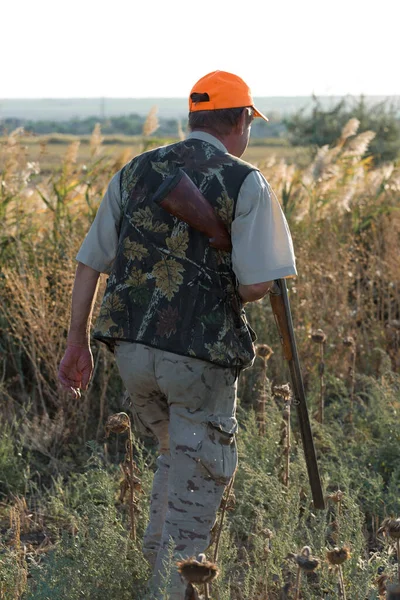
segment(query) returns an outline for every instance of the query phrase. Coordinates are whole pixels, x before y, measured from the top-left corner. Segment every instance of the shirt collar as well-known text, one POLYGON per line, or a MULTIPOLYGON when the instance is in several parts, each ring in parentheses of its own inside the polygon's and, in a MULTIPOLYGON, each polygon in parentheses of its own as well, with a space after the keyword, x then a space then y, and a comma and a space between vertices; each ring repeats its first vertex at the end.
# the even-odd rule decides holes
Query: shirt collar
POLYGON ((186 139, 197 139, 202 141, 207 142, 215 146, 216 148, 225 153, 228 153, 228 151, 224 145, 219 139, 212 135, 208 133, 201 131, 196 130, 190 133, 189 133, 186 139))

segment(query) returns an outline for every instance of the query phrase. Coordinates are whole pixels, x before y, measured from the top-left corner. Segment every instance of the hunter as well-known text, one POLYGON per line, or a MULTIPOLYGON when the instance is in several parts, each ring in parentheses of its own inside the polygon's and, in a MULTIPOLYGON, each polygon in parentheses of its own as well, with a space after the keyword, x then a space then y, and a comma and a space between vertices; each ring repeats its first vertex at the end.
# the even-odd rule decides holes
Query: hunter
MULTIPOLYGON (((150 517, 143 541, 143 551, 153 570, 153 598, 162 599, 160 588, 165 578, 165 563, 172 544, 175 562, 204 552, 210 544, 210 534, 223 494, 237 467, 236 431, 236 400, 238 375, 253 364, 255 335, 247 321, 243 305, 264 298, 275 279, 297 275, 291 234, 281 207, 269 184, 258 168, 240 159, 247 147, 253 118, 268 119, 256 108, 248 85, 237 75, 222 71, 214 71, 201 78, 190 91, 188 133, 186 140, 150 150, 135 157, 112 177, 92 225, 78 252, 67 347, 59 368, 59 378, 63 386, 76 395, 87 388, 93 369, 91 346, 91 317, 100 275, 107 274, 108 279, 99 315, 93 328, 92 339, 105 343, 114 354, 120 375, 129 394, 134 424, 144 434, 153 436, 158 440, 159 453, 151 497, 150 517), (223 222, 231 237, 232 251, 213 249, 206 235, 165 210, 153 200, 162 183, 178 169, 183 170, 223 222)), ((170 600, 184 600, 185 586, 174 564, 168 590, 170 600)))

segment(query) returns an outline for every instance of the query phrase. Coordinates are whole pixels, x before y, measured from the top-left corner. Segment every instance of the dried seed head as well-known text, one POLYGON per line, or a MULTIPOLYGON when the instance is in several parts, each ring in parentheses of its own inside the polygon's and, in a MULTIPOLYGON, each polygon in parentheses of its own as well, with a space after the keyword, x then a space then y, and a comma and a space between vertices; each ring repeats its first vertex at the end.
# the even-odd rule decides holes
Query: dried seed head
POLYGON ((261 531, 261 535, 267 539, 269 539, 273 538, 274 534, 270 529, 264 529, 261 531))
POLYGON ((185 132, 183 131, 182 126, 180 119, 178 119, 177 122, 177 129, 178 137, 180 141, 184 141, 186 136, 185 137, 185 132))
POLYGON ((343 339, 342 341, 344 346, 349 347, 355 347, 355 341, 353 337, 352 336, 348 336, 344 338, 343 339))
POLYGON ((332 565, 340 565, 342 564, 351 557, 350 551, 348 547, 335 547, 334 549, 327 552, 327 558, 328 562, 332 565))
POLYGON ((77 159, 80 145, 80 141, 73 141, 67 148, 65 155, 64 161, 65 165, 71 166, 77 162, 77 159))
POLYGON ((340 503, 342 500, 344 496, 344 492, 339 489, 335 492, 331 494, 326 496, 327 501, 328 500, 332 500, 335 503, 340 503))
POLYGON ((383 520, 380 529, 379 527, 378 533, 384 532, 394 539, 400 539, 400 518, 395 519, 393 518, 387 518, 383 520))
POLYGON ((326 334, 324 333, 322 329, 316 329, 318 330, 314 330, 311 334, 311 340, 315 342, 321 344, 325 343, 327 338, 326 334))
POLYGON ((93 157, 98 155, 100 151, 101 145, 104 140, 103 136, 101 134, 101 124, 97 122, 93 130, 90 140, 90 144, 91 156, 93 157))
POLYGON ((291 389, 289 384, 284 384, 282 385, 274 385, 272 388, 272 392, 274 396, 281 397, 285 400, 289 400, 291 397, 291 389))
POLYGON ((341 136, 342 140, 345 140, 350 137, 356 135, 357 132, 360 125, 360 121, 359 120, 355 118, 351 118, 345 125, 342 129, 341 136))
POLYGON ((126 431, 130 428, 130 421, 129 417, 126 413, 122 412, 110 416, 107 421, 105 427, 107 438, 110 433, 118 433, 116 434, 122 433, 126 431))
POLYGON ((400 600, 400 584, 395 584, 389 587, 388 586, 388 591, 387 600, 400 600))
POLYGON ((143 136, 149 136, 156 131, 159 127, 159 123, 157 114, 158 112, 158 106, 152 106, 147 116, 144 124, 142 130, 143 136))
POLYGON ((306 572, 312 572, 318 567, 320 563, 319 559, 311 556, 310 558, 306 558, 298 555, 296 561, 299 567, 306 572))
MULTIPOLYGON (((190 583, 201 584, 208 583, 217 577, 219 573, 217 566, 213 563, 205 560, 199 561, 192 557, 193 558, 186 559, 177 563, 179 573, 190 583)), ((204 558, 200 554, 201 558, 204 558)))
POLYGON ((308 546, 304 546, 300 554, 292 554, 294 553, 289 554, 289 557, 294 559, 300 569, 306 572, 312 572, 318 567, 320 563, 319 559, 311 555, 311 548, 308 546))
POLYGON ((346 157, 349 156, 361 158, 367 149, 370 143, 376 135, 376 133, 372 131, 365 131, 353 138, 347 143, 345 151, 342 156, 346 157))
POLYGON ((261 357, 266 361, 269 360, 273 353, 273 351, 268 345, 264 344, 260 344, 256 346, 257 355, 261 357))
POLYGON ((325 273, 321 278, 324 283, 335 283, 336 281, 335 277, 331 274, 329 273, 325 273))

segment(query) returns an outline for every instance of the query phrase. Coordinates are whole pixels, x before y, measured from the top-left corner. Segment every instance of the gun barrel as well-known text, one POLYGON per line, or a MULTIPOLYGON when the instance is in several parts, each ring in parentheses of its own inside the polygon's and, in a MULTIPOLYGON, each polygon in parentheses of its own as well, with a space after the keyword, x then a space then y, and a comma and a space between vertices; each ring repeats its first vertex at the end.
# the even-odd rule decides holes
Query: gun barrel
POLYGON ((307 469, 314 505, 316 509, 325 509, 325 504, 313 439, 307 406, 306 399, 295 337, 286 283, 284 279, 274 281, 279 289, 279 293, 270 295, 270 300, 281 338, 285 358, 287 359, 291 378, 294 401, 296 406, 307 469))

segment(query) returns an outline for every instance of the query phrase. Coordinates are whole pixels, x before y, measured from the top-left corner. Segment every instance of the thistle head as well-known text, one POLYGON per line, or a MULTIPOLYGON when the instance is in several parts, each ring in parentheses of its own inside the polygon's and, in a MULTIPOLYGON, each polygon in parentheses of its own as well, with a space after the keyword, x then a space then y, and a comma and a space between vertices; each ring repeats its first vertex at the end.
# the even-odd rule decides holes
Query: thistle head
POLYGON ((273 350, 266 344, 258 344, 256 348, 257 355, 267 361, 269 360, 273 353, 273 350))
POLYGON ((394 539, 400 539, 400 518, 385 518, 382 523, 380 528, 378 529, 378 533, 384 533, 394 539))
POLYGON ((105 428, 106 432, 106 436, 108 437, 110 433, 115 433, 119 434, 127 431, 130 427, 130 418, 126 413, 122 412, 110 416, 107 420, 105 428))
POLYGON ((311 556, 311 548, 308 546, 304 546, 299 554, 295 554, 293 553, 289 554, 289 557, 294 559, 300 569, 304 571, 309 573, 314 571, 320 564, 320 560, 318 558, 311 556))
POLYGON ((327 501, 328 500, 332 500, 335 503, 337 504, 341 502, 344 496, 344 492, 339 489, 335 492, 326 496, 327 501))
POLYGON ((177 563, 179 573, 183 576, 186 581, 190 583, 201 584, 209 583, 218 576, 219 572, 217 566, 213 563, 205 559, 205 555, 200 554, 197 560, 193 557, 181 561, 177 563))
POLYGON ((341 565, 351 557, 350 551, 348 547, 345 546, 341 547, 337 547, 327 552, 327 559, 330 564, 336 566, 341 565))
POLYGON ((286 401, 290 400, 291 396, 291 389, 289 384, 287 383, 288 384, 278 385, 274 385, 272 388, 272 392, 274 396, 280 397, 284 399, 286 401))
POLYGON ((318 329, 311 332, 311 338, 315 343, 323 344, 326 342, 327 336, 322 329, 318 329))
POLYGON ((343 337, 342 342, 345 347, 349 347, 354 348, 356 344, 354 339, 352 336, 348 336, 344 338, 343 337))

